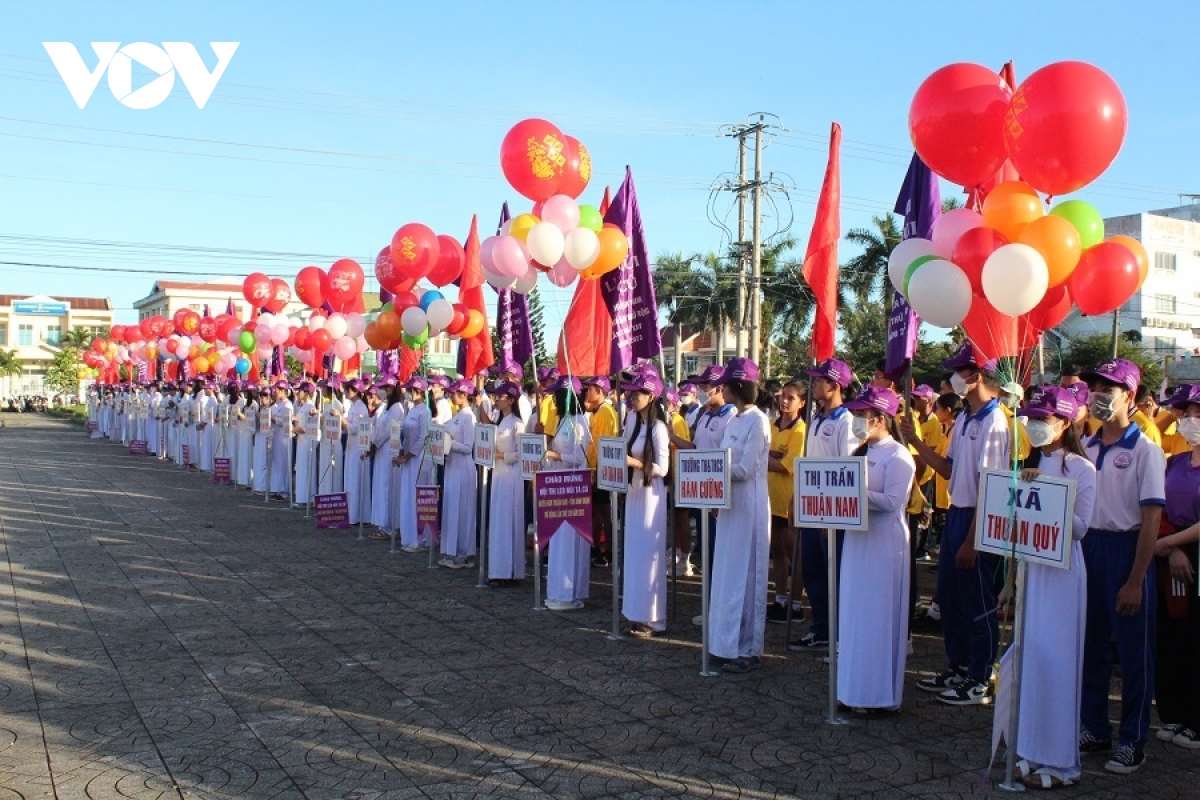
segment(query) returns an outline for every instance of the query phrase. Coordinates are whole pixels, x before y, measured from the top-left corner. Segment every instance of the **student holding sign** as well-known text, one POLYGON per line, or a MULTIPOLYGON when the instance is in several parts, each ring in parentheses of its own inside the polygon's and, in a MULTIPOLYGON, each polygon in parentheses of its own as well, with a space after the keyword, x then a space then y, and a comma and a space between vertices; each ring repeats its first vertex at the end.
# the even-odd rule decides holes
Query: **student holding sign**
POLYGON ((251 485, 252 491, 256 493, 267 491, 268 450, 270 435, 270 395, 265 387, 260 390, 256 388, 250 394, 255 411, 253 419, 255 427, 253 447, 253 461, 251 485))
POLYGON ((409 392, 411 405, 404 417, 401 439, 401 449, 396 458, 400 466, 399 491, 401 549, 405 552, 414 552, 420 549, 416 495, 417 485, 433 485, 432 460, 425 455, 425 444, 432 418, 427 399, 428 384, 421 376, 412 376, 404 386, 409 392))
POLYGON ((1071 537, 1068 569, 1028 562, 1024 587, 1024 616, 1020 707, 1017 737, 1018 767, 1026 783, 1037 788, 1067 787, 1080 779, 1079 721, 1087 592, 1087 579, 1081 543, 1088 531, 1096 496, 1096 468, 1086 457, 1074 425, 1079 406, 1073 393, 1060 387, 1037 388, 1018 415, 1028 419, 1026 428, 1032 450, 1020 480, 1030 482, 1043 475, 1075 481, 1074 517, 1071 530, 1059 534, 1071 537))
MULTIPOLYGON (((583 602, 589 595, 590 571, 590 549, 587 542, 579 534, 566 530, 560 530, 550 539, 545 604, 551 611, 569 611, 583 608, 583 602)), ((570 470, 587 468, 587 449, 590 443, 590 433, 579 398, 582 388, 578 379, 570 376, 563 376, 556 382, 554 395, 557 419, 556 433, 546 454, 546 470, 570 470)))
POLYGON ((900 710, 908 643, 909 552, 908 503, 917 467, 911 454, 896 438, 895 419, 901 401, 894 391, 871 385, 845 407, 853 414, 852 428, 856 437, 864 441, 851 455, 867 457, 868 529, 846 533, 842 558, 839 594, 839 624, 837 693, 839 702, 857 710, 900 710))
POLYGON ((713 576, 709 622, 711 626, 710 653, 727 661, 723 668, 726 672, 743 673, 761 666, 764 647, 770 528, 770 507, 767 486, 767 470, 770 446, 770 422, 757 406, 759 370, 755 362, 736 356, 729 361, 718 383, 737 408, 737 414, 726 428, 720 448, 730 450, 732 487, 730 508, 721 511, 712 569, 713 576))
POLYGON ((648 637, 666 630, 666 488, 664 482, 670 463, 670 440, 664 412, 659 396, 663 391, 663 383, 656 374, 645 371, 622 385, 632 416, 625 429, 626 457, 631 473, 626 496, 622 615, 631 622, 630 635, 648 637))
POLYGON ((1089 382, 1089 411, 1103 425, 1097 434, 1088 439, 1085 450, 1097 468, 1097 497, 1090 529, 1082 547, 1087 569, 1087 616, 1083 665, 1080 750, 1090 754, 1112 749, 1112 731, 1108 716, 1112 660, 1111 639, 1115 639, 1121 666, 1121 715, 1118 749, 1105 764, 1106 771, 1129 775, 1144 766, 1154 682, 1156 580, 1153 555, 1165 499, 1165 458, 1161 449, 1150 441, 1130 419, 1141 370, 1124 359, 1113 359, 1082 376, 1089 382))
POLYGON ((336 375, 327 380, 322 387, 321 420, 321 439, 318 451, 318 494, 329 494, 343 492, 343 465, 342 418, 345 413, 345 406, 341 399, 341 377, 336 375))
POLYGON ((235 444, 236 452, 234 461, 235 467, 235 480, 238 486, 250 486, 253 466, 254 436, 258 406, 256 388, 248 386, 243 389, 234 409, 236 440, 235 444))
POLYGON ((371 539, 386 540, 391 527, 393 498, 391 488, 396 476, 393 469, 393 453, 391 449, 391 427, 393 422, 402 424, 405 409, 401 402, 404 393, 394 377, 384 377, 376 386, 376 391, 381 399, 381 405, 375 416, 372 437, 372 447, 375 466, 372 476, 372 500, 370 522, 379 529, 370 535, 371 539))
POLYGON ((292 481, 291 460, 291 421, 293 413, 293 405, 288 396, 291 387, 285 380, 279 380, 273 386, 275 401, 271 408, 271 428, 272 432, 270 474, 269 472, 270 492, 281 499, 288 499, 292 481))
POLYGON ((315 385, 308 381, 304 381, 297 386, 294 428, 297 438, 295 465, 296 483, 294 498, 296 507, 310 503, 314 487, 314 462, 316 455, 313 447, 319 437, 318 413, 312 399, 315 389, 315 385))
POLYGON ((449 394, 455 413, 445 428, 450 437, 450 449, 446 456, 443 484, 443 509, 440 565, 452 569, 467 568, 476 552, 476 531, 477 473, 473 458, 476 418, 470 402, 476 391, 474 384, 467 379, 459 379, 449 386, 449 394))
POLYGON ((343 427, 348 433, 345 449, 344 464, 344 485, 349 513, 349 524, 354 525, 358 524, 363 510, 370 507, 370 478, 368 469, 364 478, 363 461, 369 457, 368 453, 361 448, 356 435, 357 426, 360 420, 369 419, 371 415, 364 397, 367 383, 361 378, 356 378, 346 384, 346 397, 350 407, 348 411, 342 418, 343 427))
POLYGON ((520 472, 520 438, 525 431, 525 422, 522 414, 521 387, 510 381, 503 381, 490 391, 494 398, 493 405, 499 416, 495 436, 495 462, 490 481, 490 500, 488 540, 488 566, 489 587, 516 586, 525 576, 525 485, 520 472))

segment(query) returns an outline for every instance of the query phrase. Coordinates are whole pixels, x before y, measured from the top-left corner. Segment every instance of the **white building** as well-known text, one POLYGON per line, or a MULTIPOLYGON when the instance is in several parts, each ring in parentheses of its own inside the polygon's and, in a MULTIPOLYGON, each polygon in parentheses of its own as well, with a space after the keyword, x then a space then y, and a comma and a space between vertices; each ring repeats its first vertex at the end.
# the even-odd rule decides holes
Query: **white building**
MULTIPOLYGON (((235 316, 244 321, 250 319, 250 308, 242 293, 242 280, 234 277, 230 277, 201 282, 159 280, 155 282, 149 295, 134 302, 133 306, 137 310, 139 321, 158 315, 171 319, 176 312, 182 309, 190 309, 202 315, 206 304, 211 315, 216 316, 225 312, 231 302, 235 316)), ((294 298, 283 311, 287 314, 299 313, 305 306, 294 298)))
POLYGON ((54 358, 61 350, 59 344, 64 333, 73 329, 86 329, 93 333, 104 332, 112 326, 114 317, 111 301, 105 298, 0 295, 0 348, 14 351, 23 371, 20 376, 0 378, 0 395, 53 395, 44 385, 45 375, 54 358))
MULTIPOLYGON (((1150 263, 1149 273, 1141 289, 1122 306, 1118 313, 1118 326, 1121 332, 1136 331, 1141 335, 1142 346, 1167 360, 1169 375, 1177 378, 1177 368, 1200 352, 1200 203, 1185 206, 1105 219, 1105 236, 1127 235, 1140 241, 1146 249, 1150 263)), ((1076 309, 1056 331, 1071 339, 1101 333, 1112 334, 1112 314, 1095 317, 1083 317, 1076 309)))

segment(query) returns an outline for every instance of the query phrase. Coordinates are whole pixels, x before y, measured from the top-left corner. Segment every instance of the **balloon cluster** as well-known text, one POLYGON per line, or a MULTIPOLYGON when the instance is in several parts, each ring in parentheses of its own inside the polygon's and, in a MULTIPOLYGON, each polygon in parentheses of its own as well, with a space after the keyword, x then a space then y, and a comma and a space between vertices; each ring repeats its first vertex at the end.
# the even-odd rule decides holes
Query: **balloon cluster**
MULTIPOLYGON (((404 225, 396 231, 389 246, 383 248, 376 258, 375 271, 381 287, 393 294, 393 300, 384 304, 377 318, 366 327, 365 336, 369 346, 381 350, 398 348, 401 343, 412 349, 419 349, 433 336, 444 331, 452 335, 461 335, 466 328, 468 313, 462 304, 452 304, 441 291, 420 289, 416 284, 423 279, 440 288, 458 279, 465 268, 466 258, 463 246, 452 236, 435 234, 433 230, 420 223, 413 222, 404 225)), ((471 312, 480 317, 480 325, 470 336, 482 330, 482 314, 471 312)))
POLYGON ((969 187, 980 186, 1002 169, 1007 158, 1023 180, 1001 182, 987 192, 980 211, 962 208, 943 213, 934 227, 931 239, 909 238, 894 248, 888 263, 889 279, 927 323, 942 327, 961 325, 985 358, 1014 356, 1032 346, 1042 332, 1064 322, 1074 303, 1084 315, 1104 314, 1121 306, 1144 283, 1150 262, 1143 246, 1131 237, 1115 236, 1105 240, 1102 215, 1082 199, 1059 203, 1046 213, 1039 190, 1047 195, 1077 190, 1100 175, 1119 151, 1126 127, 1124 100, 1117 85, 1098 68, 1077 62, 1061 62, 1036 71, 1014 93, 988 68, 972 64, 954 64, 935 71, 918 89, 910 110, 910 132, 919 155, 936 174, 969 187))
POLYGON ((444 332, 452 337, 471 338, 479 334, 486 323, 483 314, 460 303, 451 303, 439 290, 426 290, 415 287, 396 294, 392 301, 384 304, 375 320, 366 326, 365 340, 370 346, 379 350, 395 349, 402 343, 410 349, 421 349, 431 336, 444 332))
POLYGON ((533 289, 541 272, 556 286, 566 287, 578 277, 592 280, 624 263, 630 246, 627 237, 616 225, 605 224, 597 208, 576 202, 591 177, 591 158, 583 144, 543 119, 526 119, 516 124, 506 135, 501 146, 501 169, 512 187, 535 203, 530 213, 523 213, 504 224, 499 235, 483 240, 480 253, 485 277, 492 286, 525 294, 533 289))

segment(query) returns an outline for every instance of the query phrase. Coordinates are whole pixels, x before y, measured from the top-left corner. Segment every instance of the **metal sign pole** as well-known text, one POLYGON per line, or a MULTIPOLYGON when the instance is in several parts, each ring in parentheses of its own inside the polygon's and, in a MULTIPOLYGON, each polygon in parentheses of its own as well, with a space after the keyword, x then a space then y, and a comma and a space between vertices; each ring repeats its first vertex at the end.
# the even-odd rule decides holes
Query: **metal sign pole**
POLYGON ((542 574, 540 540, 538 533, 538 499, 536 481, 535 477, 533 500, 535 525, 534 542, 534 596, 533 611, 542 611, 546 610, 542 600, 542 574))
POLYGON ((393 453, 393 461, 390 467, 388 517, 390 530, 391 542, 389 554, 397 554, 396 544, 398 537, 398 526, 396 522, 395 515, 396 501, 398 497, 397 473, 398 467, 393 463, 397 455, 393 453))
POLYGON ((619 528, 619 519, 617 501, 618 493, 610 490, 610 509, 612 540, 611 552, 612 586, 612 631, 607 637, 612 640, 619 640, 623 638, 620 628, 621 572, 621 532, 619 528))
POLYGON ((711 553, 711 547, 709 539, 710 512, 709 508, 700 508, 701 522, 702 576, 701 586, 702 594, 702 662, 700 674, 703 677, 713 677, 719 674, 715 671, 711 670, 709 665, 710 621, 710 597, 709 592, 711 553))
POLYGON ((828 545, 828 574, 827 583, 829 588, 828 599, 829 629, 829 703, 826 723, 833 725, 844 725, 847 721, 838 715, 837 684, 838 656, 838 571, 837 534, 836 529, 826 529, 828 545))
MULTIPOLYGON (((785 645, 791 641, 791 628, 794 614, 795 592, 797 570, 800 554, 800 545, 801 531, 789 522, 789 527, 793 536, 792 556, 790 565, 789 586, 788 595, 789 599, 786 616, 785 631, 785 645)), ((775 587, 777 595, 779 587, 775 587)))
POLYGON ((271 486, 271 469, 273 458, 273 431, 268 430, 266 441, 266 477, 264 495, 264 501, 269 503, 271 486))
POLYGON ((316 490, 317 477, 316 460, 318 456, 319 439, 308 442, 308 457, 307 461, 309 473, 306 477, 306 481, 308 485, 305 506, 305 519, 309 518, 312 504, 312 500, 316 490))
POLYGON ((365 486, 368 479, 367 458, 366 451, 360 453, 359 482, 359 494, 358 503, 360 519, 358 525, 358 540, 364 540, 364 521, 366 513, 363 508, 366 495, 365 486))
POLYGON ((487 584, 485 565, 489 536, 490 496, 490 472, 487 467, 479 465, 479 504, 480 510, 477 560, 478 568, 477 588, 486 588, 487 584))
POLYGON ((286 438, 285 442, 287 461, 287 470, 286 474, 287 482, 287 500, 289 509, 294 506, 295 493, 294 492, 294 473, 292 439, 292 431, 293 421, 291 413, 287 414, 286 438))

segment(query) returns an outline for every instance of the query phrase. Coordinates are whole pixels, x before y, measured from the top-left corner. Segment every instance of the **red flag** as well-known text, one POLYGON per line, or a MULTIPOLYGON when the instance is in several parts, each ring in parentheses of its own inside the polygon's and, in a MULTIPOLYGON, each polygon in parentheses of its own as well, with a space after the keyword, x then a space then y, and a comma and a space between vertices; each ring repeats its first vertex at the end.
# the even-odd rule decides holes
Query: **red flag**
POLYGON ((839 153, 841 137, 840 124, 833 122, 828 163, 802 269, 802 275, 814 294, 816 301, 816 314, 811 346, 811 356, 819 362, 833 357, 835 348, 838 267, 837 260, 837 244, 840 237, 840 184, 839 153))
MULTIPOLYGON (((967 207, 981 212, 984 200, 989 192, 1000 183, 1010 181, 1020 181, 1020 176, 1007 158, 997 172, 990 178, 976 187, 964 187, 964 191, 967 195, 967 207)), ((1017 87, 1013 62, 1009 61, 999 71, 1000 78, 1014 91, 1017 87)))
POLYGON ((484 279, 480 253, 480 245, 477 228, 477 217, 473 217, 465 248, 466 260, 459 287, 459 301, 469 309, 477 310, 482 314, 485 322, 483 329, 474 338, 461 340, 459 345, 458 370, 463 377, 470 379, 495 363, 491 340, 491 330, 487 322, 487 312, 483 291, 484 279))
POLYGON ((606 186, 604 192, 600 205, 598 209, 600 214, 602 217, 607 213, 611 203, 609 187, 606 186))
POLYGON ((579 279, 559 338, 557 352, 557 367, 562 374, 583 375, 608 375, 610 371, 613 330, 612 319, 602 294, 600 280, 596 279, 590 280, 579 279))

